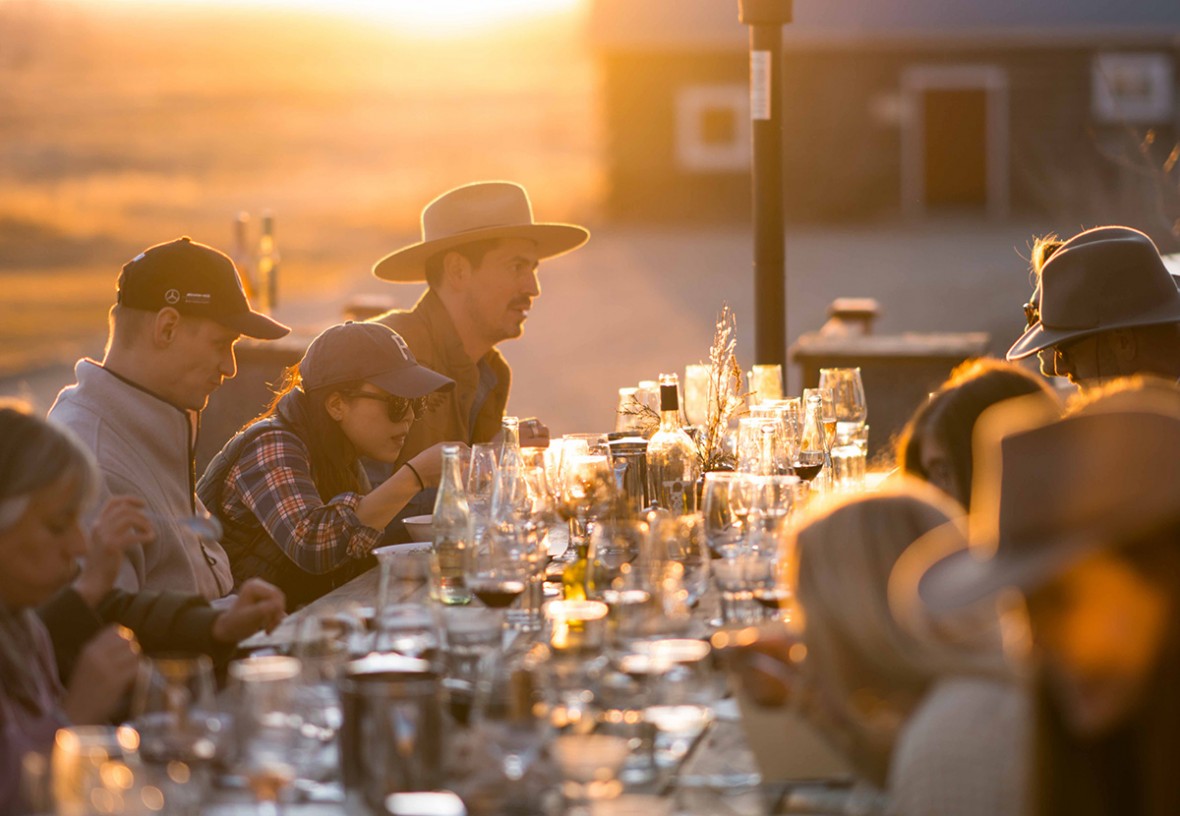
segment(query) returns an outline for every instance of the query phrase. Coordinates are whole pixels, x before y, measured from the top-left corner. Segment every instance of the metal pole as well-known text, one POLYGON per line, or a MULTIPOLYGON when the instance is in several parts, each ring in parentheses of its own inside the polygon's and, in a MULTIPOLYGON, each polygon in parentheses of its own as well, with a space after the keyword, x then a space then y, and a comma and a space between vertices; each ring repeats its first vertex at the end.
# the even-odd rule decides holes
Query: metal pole
POLYGON ((793 0, 739 0, 739 15, 742 23, 750 26, 750 93, 753 155, 752 170, 752 201, 755 243, 754 261, 755 361, 760 364, 779 364, 787 374, 786 279, 783 194, 782 26, 791 21, 793 0))

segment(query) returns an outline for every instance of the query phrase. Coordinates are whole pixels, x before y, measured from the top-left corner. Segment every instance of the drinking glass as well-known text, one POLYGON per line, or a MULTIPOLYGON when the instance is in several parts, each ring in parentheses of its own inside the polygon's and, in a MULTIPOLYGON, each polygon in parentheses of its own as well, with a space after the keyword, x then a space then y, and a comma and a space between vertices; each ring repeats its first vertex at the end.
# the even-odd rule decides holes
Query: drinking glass
POLYGON ((59 816, 89 816, 96 812, 120 813, 140 811, 139 802, 158 811, 164 808, 163 792, 157 789, 150 791, 145 788, 138 762, 139 735, 132 727, 94 726, 74 726, 57 730, 50 762, 52 794, 59 816))
POLYGON ((296 778, 296 767, 303 741, 300 731, 302 720, 297 712, 296 689, 301 670, 298 658, 282 656, 264 656, 233 662, 229 670, 238 745, 237 763, 257 801, 260 813, 277 816, 284 793, 296 778))
POLYGON ((733 549, 740 543, 743 533, 743 519, 737 512, 739 508, 733 500, 733 485, 740 478, 739 474, 724 472, 711 472, 705 474, 702 504, 704 532, 707 545, 712 553, 719 556, 725 552, 733 549))
POLYGON ((646 543, 649 530, 645 522, 630 520, 611 520, 596 524, 590 538, 586 581, 587 593, 590 598, 602 600, 611 606, 637 600, 638 596, 623 597, 623 575, 639 560, 646 543))
POLYGON ((441 685, 443 696, 452 719, 459 725, 465 726, 469 724, 480 663, 492 651, 498 648, 502 641, 502 623, 497 616, 489 616, 484 608, 476 606, 442 608, 444 672, 441 685))
POLYGON ((639 432, 641 428, 641 418, 639 414, 641 404, 637 398, 638 389, 634 387, 623 387, 618 389, 618 398, 616 410, 615 432, 639 432))
POLYGON ((525 593, 534 571, 527 537, 520 525, 510 522, 503 522, 489 527, 481 541, 472 549, 466 564, 466 583, 473 595, 477 598, 501 620, 505 633, 509 627, 508 608, 525 593))
POLYGON ((660 767, 676 767, 685 756, 694 741, 713 719, 713 705, 724 693, 724 684, 711 665, 709 644, 701 640, 674 638, 636 644, 636 653, 646 655, 656 666, 653 698, 644 711, 645 719, 656 727, 655 762, 660 767))
POLYGON ((750 390, 755 393, 757 401, 783 399, 783 386, 782 367, 776 363, 770 365, 754 365, 749 375, 750 390))
POLYGON ((542 665, 552 708, 551 719, 554 726, 570 731, 584 731, 588 725, 592 726, 592 707, 596 698, 595 689, 597 676, 606 661, 603 653, 609 607, 600 601, 576 601, 558 600, 547 605, 545 613, 549 628, 546 639, 550 655, 542 665))
POLYGON ((695 607, 708 588, 710 557, 706 536, 705 522, 702 514, 698 513, 677 517, 662 518, 651 524, 652 545, 657 549, 657 555, 681 566, 681 585, 684 595, 684 601, 690 609, 695 607))
POLYGON ((537 657, 526 651, 509 649, 490 653, 481 665, 472 717, 474 726, 481 742, 498 758, 503 774, 511 781, 519 781, 538 756, 551 732, 548 711, 539 681, 537 657))
POLYGON ((830 389, 833 395, 834 412, 837 424, 836 431, 838 435, 847 435, 864 424, 867 419, 867 406, 862 378, 859 366, 848 368, 825 368, 820 370, 819 385, 821 389, 830 389))
POLYGON ((817 394, 811 394, 805 389, 803 426, 793 468, 797 476, 809 483, 817 477, 824 466, 827 456, 827 445, 822 410, 822 398, 817 394))
POLYGON ((466 484, 468 506, 473 522, 474 537, 478 538, 486 525, 490 513, 492 497, 496 480, 497 468, 496 447, 494 443, 477 443, 471 447, 470 462, 466 484))
POLYGON ((703 364, 691 364, 686 367, 684 385, 684 412, 689 425, 702 426, 708 420, 708 400, 709 396, 711 367, 703 364))
POLYGON ((219 711, 215 698, 215 684, 212 661, 207 656, 166 655, 141 660, 132 701, 131 712, 133 723, 140 736, 139 756, 157 772, 153 776, 164 794, 170 809, 179 812, 195 812, 207 793, 212 781, 212 764, 219 749, 224 749, 229 725, 228 718, 219 711))
POLYGON ((387 605, 377 613, 374 650, 378 652, 395 652, 407 657, 431 660, 439 646, 438 624, 430 607, 415 603, 396 603, 387 605))
POLYGON ((556 737, 551 745, 550 752, 562 777, 562 794, 569 806, 568 813, 583 813, 590 802, 615 798, 622 792, 623 785, 617 778, 630 753, 629 741, 620 735, 572 733, 556 737))
POLYGON ((379 570, 379 580, 375 614, 378 620, 382 610, 391 605, 407 600, 421 587, 424 581, 432 577, 431 554, 427 551, 407 552, 404 545, 387 545, 373 550, 373 555, 377 558, 379 570))

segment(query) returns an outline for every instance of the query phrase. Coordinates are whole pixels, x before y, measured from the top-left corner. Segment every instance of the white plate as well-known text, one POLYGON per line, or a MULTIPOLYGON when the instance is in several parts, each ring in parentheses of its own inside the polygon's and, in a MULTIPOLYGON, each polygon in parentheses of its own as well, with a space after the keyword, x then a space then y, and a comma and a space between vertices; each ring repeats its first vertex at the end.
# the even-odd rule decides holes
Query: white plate
POLYGON ((394 554, 406 554, 418 552, 429 552, 433 546, 431 541, 418 541, 405 543, 387 545, 373 549, 372 554, 379 556, 387 553, 394 554))

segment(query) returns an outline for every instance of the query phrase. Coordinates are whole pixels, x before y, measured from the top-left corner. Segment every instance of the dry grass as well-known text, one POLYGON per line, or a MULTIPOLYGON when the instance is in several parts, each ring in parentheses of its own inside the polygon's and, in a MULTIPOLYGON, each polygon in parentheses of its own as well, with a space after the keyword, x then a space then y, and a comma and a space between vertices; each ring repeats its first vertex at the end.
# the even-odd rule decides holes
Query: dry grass
POLYGON ((185 12, 89 6, 84 11, 46 0, 0 0, 0 372, 74 355, 78 341, 102 333, 118 267, 141 247, 185 233, 228 249, 234 212, 270 208, 277 214, 288 297, 338 288, 337 278, 373 262, 391 235, 412 232, 422 203, 450 186, 481 178, 512 178, 526 184, 546 218, 577 219, 591 215, 600 190, 591 61, 574 18, 540 31, 521 31, 473 41, 417 42, 398 39, 395 32, 283 12, 185 12))

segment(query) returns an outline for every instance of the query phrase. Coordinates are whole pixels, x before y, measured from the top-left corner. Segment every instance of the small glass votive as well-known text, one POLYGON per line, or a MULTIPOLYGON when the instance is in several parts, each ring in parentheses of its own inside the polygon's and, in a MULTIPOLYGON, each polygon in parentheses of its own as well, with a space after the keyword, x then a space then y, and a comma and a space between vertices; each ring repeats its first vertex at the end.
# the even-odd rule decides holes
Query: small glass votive
POLYGON ((596 654, 601 651, 605 639, 606 623, 609 607, 601 601, 561 601, 551 601, 547 606, 545 614, 549 624, 549 646, 554 653, 575 655, 586 653, 596 654))

